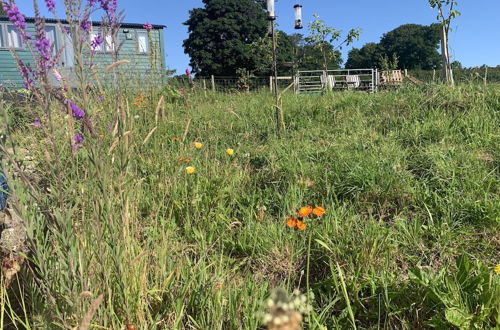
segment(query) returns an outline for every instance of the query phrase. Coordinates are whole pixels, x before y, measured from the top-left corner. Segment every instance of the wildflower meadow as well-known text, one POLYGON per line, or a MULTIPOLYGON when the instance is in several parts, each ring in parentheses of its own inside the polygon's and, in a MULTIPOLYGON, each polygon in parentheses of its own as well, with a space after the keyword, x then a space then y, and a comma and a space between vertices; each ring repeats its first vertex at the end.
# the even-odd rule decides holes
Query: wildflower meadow
POLYGON ((222 93, 205 89, 193 83, 183 84, 170 80, 159 84, 152 60, 150 79, 135 80, 127 75, 128 59, 119 57, 120 45, 116 40, 122 17, 115 0, 41 2, 53 13, 55 5, 66 5, 70 32, 79 42, 75 46, 75 80, 71 82, 56 66, 58 55, 44 31, 44 21, 35 5, 36 33, 29 32, 14 0, 0 1, 36 61, 30 65, 12 51, 24 81, 23 92, 0 88, 0 103, 0 158, 7 185, 1 185, 0 196, 8 195, 6 211, 0 211, 0 219, 16 219, 23 229, 12 246, 2 246, 2 279, 0 285, 0 328, 5 329, 424 329, 495 329, 500 327, 500 86, 470 83, 451 86, 438 84, 406 85, 379 93, 353 92, 298 95, 288 90, 280 96, 285 128, 277 135, 272 95, 269 91, 222 93), (95 50, 107 42, 102 36, 90 37, 90 17, 97 12, 103 16, 104 28, 115 45, 113 62, 103 67, 94 64, 95 50))

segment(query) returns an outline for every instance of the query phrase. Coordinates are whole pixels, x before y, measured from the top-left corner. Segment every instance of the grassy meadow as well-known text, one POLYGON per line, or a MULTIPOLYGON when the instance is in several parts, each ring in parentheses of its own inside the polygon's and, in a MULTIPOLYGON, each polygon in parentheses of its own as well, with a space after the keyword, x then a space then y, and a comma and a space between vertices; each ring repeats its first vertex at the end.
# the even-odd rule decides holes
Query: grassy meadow
POLYGON ((452 88, 433 84, 371 94, 350 92, 319 95, 283 95, 286 130, 277 137, 270 93, 221 94, 187 89, 180 92, 175 88, 155 89, 117 89, 91 94, 88 110, 98 135, 86 135, 81 148, 73 153, 69 142, 79 124, 55 110, 50 121, 34 107, 4 100, 0 102, 3 129, 10 131, 6 147, 14 152, 4 159, 6 169, 16 163, 26 176, 13 175, 10 184, 18 200, 18 211, 27 225, 29 255, 14 281, 3 284, 0 294, 0 328, 35 329, 161 329, 300 329, 287 308, 278 307, 286 298, 271 297, 274 288, 301 292, 303 329, 494 329, 500 327, 500 277, 493 269, 500 261, 500 88, 496 86, 463 85, 452 88), (301 229, 289 227, 289 219, 305 206, 324 206, 325 215, 306 218, 301 229), (41 119, 41 128, 31 125, 36 118, 41 119))

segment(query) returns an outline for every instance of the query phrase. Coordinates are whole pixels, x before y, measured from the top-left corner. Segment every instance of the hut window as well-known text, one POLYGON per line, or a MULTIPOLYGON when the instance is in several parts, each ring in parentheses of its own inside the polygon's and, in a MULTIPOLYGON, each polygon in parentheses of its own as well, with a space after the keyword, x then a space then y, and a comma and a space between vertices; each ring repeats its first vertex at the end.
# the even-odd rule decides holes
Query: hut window
POLYGON ((2 48, 6 47, 5 42, 4 44, 3 33, 3 27, 0 23, 0 48, 2 48))
POLYGON ((139 53, 147 53, 149 50, 149 43, 148 36, 147 32, 143 31, 138 31, 137 34, 138 45, 138 49, 139 53))
MULTIPOLYGON (((90 40, 91 42, 96 39, 99 35, 97 32, 91 32, 90 35, 90 40)), ((97 52, 103 51, 102 50, 102 45, 100 45, 96 47, 93 49, 97 52)))
POLYGON ((115 47, 112 36, 111 35, 107 35, 105 38, 106 44, 106 52, 113 52, 115 49, 115 47))
POLYGON ((58 50, 58 47, 56 35, 56 27, 54 26, 46 26, 45 29, 47 39, 50 41, 51 45, 53 45, 53 52, 54 56, 57 52, 58 50))
POLYGON ((21 37, 18 31, 15 27, 14 25, 7 25, 7 46, 13 48, 22 48, 22 42, 21 37))

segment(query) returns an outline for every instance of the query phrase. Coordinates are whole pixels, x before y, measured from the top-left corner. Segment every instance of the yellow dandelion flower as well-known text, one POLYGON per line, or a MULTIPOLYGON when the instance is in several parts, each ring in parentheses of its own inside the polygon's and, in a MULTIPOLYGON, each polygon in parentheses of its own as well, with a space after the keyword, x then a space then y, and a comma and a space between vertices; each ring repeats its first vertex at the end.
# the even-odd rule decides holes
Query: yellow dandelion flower
POLYGON ((201 149, 203 146, 203 144, 199 142, 195 142, 194 145, 195 148, 197 149, 201 149))
POLYGON ((190 175, 195 173, 196 171, 195 167, 189 166, 190 167, 186 167, 186 173, 190 175))
POLYGON ((498 265, 494 268, 495 273, 499 274, 500 276, 500 264, 498 265))
POLYGON ((233 149, 230 148, 226 150, 226 152, 229 156, 233 156, 234 154, 234 149, 233 149))

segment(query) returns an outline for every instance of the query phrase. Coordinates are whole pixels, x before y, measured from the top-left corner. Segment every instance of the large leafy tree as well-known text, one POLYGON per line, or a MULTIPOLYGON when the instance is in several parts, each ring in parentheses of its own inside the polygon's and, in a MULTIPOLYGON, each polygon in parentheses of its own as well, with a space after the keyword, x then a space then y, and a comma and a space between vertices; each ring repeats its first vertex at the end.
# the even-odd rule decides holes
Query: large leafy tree
POLYGON ((183 43, 185 51, 191 58, 190 63, 195 73, 202 75, 235 75, 237 70, 242 68, 253 72, 257 66, 257 61, 250 49, 250 45, 258 41, 265 36, 268 30, 268 23, 262 1, 250 0, 203 0, 204 8, 197 8, 190 11, 190 17, 184 24, 188 26, 189 37, 183 43))
POLYGON ((441 67, 441 59, 438 51, 440 39, 439 30, 439 26, 435 24, 428 26, 413 24, 405 24, 385 34, 381 39, 380 46, 384 53, 390 58, 396 55, 399 59, 399 67, 402 69, 431 69, 441 67))
POLYGON ((361 49, 354 48, 350 51, 348 55, 348 59, 345 66, 349 69, 374 68, 379 67, 380 63, 380 59, 382 58, 384 53, 382 49, 379 44, 375 43, 367 43, 361 49))

